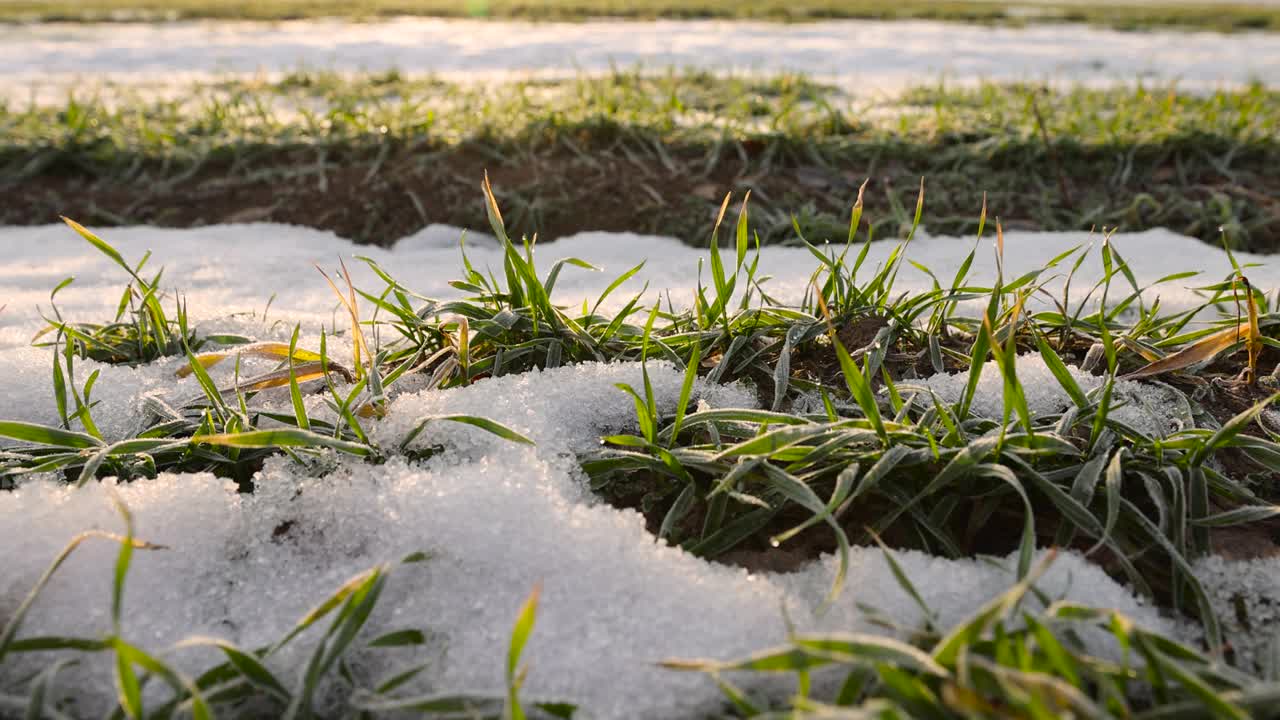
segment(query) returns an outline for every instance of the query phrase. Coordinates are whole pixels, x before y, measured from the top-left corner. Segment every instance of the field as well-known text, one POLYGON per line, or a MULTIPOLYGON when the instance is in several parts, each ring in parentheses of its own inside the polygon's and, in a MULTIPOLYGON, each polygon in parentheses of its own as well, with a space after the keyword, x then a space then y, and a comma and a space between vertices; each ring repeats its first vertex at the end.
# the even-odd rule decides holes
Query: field
POLYGON ((839 235, 858 184, 869 179, 866 213, 877 238, 907 227, 921 176, 930 182, 930 233, 973 233, 984 194, 1010 229, 1060 230, 1167 228, 1237 249, 1270 252, 1280 246, 1278 189, 1280 94, 1263 86, 1200 95, 1170 87, 1090 90, 998 85, 973 88, 920 87, 884 97, 860 98, 799 76, 720 78, 707 72, 650 76, 620 72, 602 78, 475 85, 383 74, 371 77, 302 72, 268 82, 229 81, 198 87, 188 96, 159 100, 83 92, 64 104, 0 107, 0 224, 49 223, 66 214, 94 224, 184 227, 219 222, 274 221, 327 229, 360 243, 388 245, 434 221, 483 231, 487 226, 483 204, 475 200, 475 179, 488 172, 499 190, 513 236, 559 237, 586 230, 643 231, 703 244, 725 192, 753 190, 757 228, 764 243, 796 242, 791 216, 806 234, 839 235))
POLYGON ((905 0, 888 4, 871 0, 736 0, 541 0, 361 0, 352 3, 333 0, 218 0, 1 0, 0 21, 78 21, 136 19, 240 19, 279 20, 339 16, 365 19, 405 15, 552 20, 573 20, 606 16, 637 19, 674 18, 758 19, 800 21, 840 18, 869 19, 912 19, 1001 24, 1077 22, 1129 30, 1172 27, 1192 30, 1247 31, 1280 29, 1280 8, 1272 2, 1212 2, 1208 3, 1069 0, 1065 2, 978 0, 905 0))
MULTIPOLYGON (((45 94, 0 76, 0 587, 0 717, 243 718, 1280 718, 1280 278, 1280 93, 1268 82, 993 82, 965 75, 876 90, 841 76, 644 67, 518 78, 323 69, 152 73, 123 28, 98 80, 49 71, 45 94)), ((1072 19, 1120 27, 1271 27, 1273 11, 1181 4, 1177 8, 1071 5, 1072 19)), ((164 3, 174 18, 460 13, 456 3, 164 3)), ((1003 4, 902 2, 885 11, 845 2, 840 14, 864 12, 1009 23, 1003 4)), ((838 5, 679 3, 684 15, 812 19, 838 5)), ((0 17, 76 19, 157 3, 0 3, 0 17)), ((595 16, 603 6, 549 3, 538 18, 595 16)), ((71 47, 34 24, 31 56, 71 47)), ((496 2, 466 11, 524 16, 533 6, 496 2)), ((638 3, 629 15, 669 14, 661 3, 638 3)))

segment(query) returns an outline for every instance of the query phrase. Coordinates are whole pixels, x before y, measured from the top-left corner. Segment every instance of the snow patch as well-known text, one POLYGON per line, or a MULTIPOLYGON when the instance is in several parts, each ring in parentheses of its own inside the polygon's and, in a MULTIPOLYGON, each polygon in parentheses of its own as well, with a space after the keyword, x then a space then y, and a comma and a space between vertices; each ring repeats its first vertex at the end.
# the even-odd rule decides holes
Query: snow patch
POLYGON ((1271 34, 1168 31, 1121 32, 1078 25, 1048 25, 1019 28, 918 21, 833 21, 791 24, 752 22, 697 21, 544 23, 406 18, 373 22, 314 20, 269 23, 226 22, 0 25, 0 96, 16 101, 63 102, 67 90, 83 88, 88 79, 171 95, 194 82, 231 76, 278 77, 305 67, 353 73, 398 70, 466 81, 608 73, 617 67, 640 67, 657 72, 670 68, 761 73, 800 72, 862 93, 885 92, 942 79, 957 85, 988 81, 1054 82, 1102 85, 1139 81, 1202 90, 1280 76, 1280 47, 1271 34))

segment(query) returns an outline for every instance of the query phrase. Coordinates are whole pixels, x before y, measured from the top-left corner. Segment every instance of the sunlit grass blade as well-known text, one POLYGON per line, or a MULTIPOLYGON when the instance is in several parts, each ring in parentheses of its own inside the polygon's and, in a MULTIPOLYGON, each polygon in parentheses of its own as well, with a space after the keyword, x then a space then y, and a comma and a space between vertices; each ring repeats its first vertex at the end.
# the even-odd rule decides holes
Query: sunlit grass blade
POLYGON ((15 421, 0 421, 0 437, 51 446, 73 448, 92 448, 103 447, 105 443, 92 435, 30 423, 15 421))
MULTIPOLYGON (((318 362, 322 358, 319 354, 295 347, 296 343, 291 344, 270 342, 264 342, 240 346, 233 351, 213 353, 203 353, 195 356, 195 360, 206 370, 234 355, 250 356, 281 360, 290 359, 302 363, 318 362)), ((174 374, 181 379, 190 376, 194 371, 189 363, 180 367, 174 374)))
POLYGON ((455 414, 451 415, 439 415, 420 418, 414 423, 414 427, 399 444, 402 450, 406 448, 425 430, 427 425, 433 422, 452 422, 467 425, 481 429, 503 439, 526 445, 535 445, 534 441, 502 424, 487 418, 477 416, 455 414))
POLYGON ((214 435, 199 435, 193 438, 193 442, 233 448, 329 448, 355 455, 365 456, 373 453, 374 449, 370 445, 346 441, 300 429, 281 428, 214 435))
POLYGON ((524 673, 520 666, 520 658, 534 628, 541 590, 540 586, 536 586, 519 609, 511 634, 505 667, 507 691, 506 701, 503 707, 503 720, 523 720, 526 716, 518 697, 524 673))

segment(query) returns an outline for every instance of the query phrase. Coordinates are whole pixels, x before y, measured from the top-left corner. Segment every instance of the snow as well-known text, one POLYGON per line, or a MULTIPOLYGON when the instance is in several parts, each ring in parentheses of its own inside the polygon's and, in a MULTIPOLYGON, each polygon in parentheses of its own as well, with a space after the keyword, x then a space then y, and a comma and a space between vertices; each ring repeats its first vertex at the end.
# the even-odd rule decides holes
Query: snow
MULTIPOLYGON (((438 660, 426 689, 499 689, 506 634, 523 596, 540 583, 543 592, 538 624, 529 649, 528 696, 571 700, 582 705, 586 717, 693 717, 716 709, 719 692, 703 677, 661 670, 654 663, 669 657, 733 657, 785 640, 784 606, 798 629, 874 631, 857 604, 880 609, 909 629, 923 620, 876 550, 855 551, 848 590, 830 613, 815 615, 832 579, 830 557, 795 575, 748 575, 746 571, 707 563, 652 541, 639 515, 590 502, 571 454, 630 418, 630 402, 612 383, 640 381, 637 365, 586 365, 485 381, 465 390, 407 395, 395 401, 379 435, 396 440, 421 413, 482 412, 535 438, 537 449, 511 445, 466 428, 444 428, 430 439, 450 449, 418 466, 397 459, 379 467, 343 460, 324 477, 306 477, 279 460, 269 463, 253 496, 238 496, 228 484, 207 475, 175 476, 114 488, 136 516, 138 536, 171 549, 137 554, 127 596, 126 636, 158 650, 193 634, 224 637, 250 648, 278 639, 310 607, 348 577, 370 566, 422 550, 430 560, 395 571, 368 637, 404 627, 419 627, 436 640, 423 653, 438 660)), ((106 483, 78 491, 38 481, 0 497, 0 513, 10 545, 0 592, 0 607, 11 607, 67 538, 86 527, 118 528, 106 483)), ((24 631, 93 637, 107 630, 112 547, 102 542, 77 553, 46 592, 24 631)), ((1011 583, 1011 573, 978 560, 950 562, 916 553, 900 555, 942 628, 955 624, 1011 583)), ((1066 555, 1041 585, 1050 596, 1115 607, 1157 630, 1167 624, 1085 560, 1066 555)), ((113 694, 109 657, 64 676, 87 708, 113 694)), ((669 410, 677 398, 682 375, 669 367, 650 368, 659 402, 669 410)), ((371 656, 357 666, 362 675, 382 677, 395 668, 371 656)), ((274 663, 289 678, 308 648, 305 644, 274 663)), ((193 673, 208 656, 179 652, 166 655, 193 673)))
POLYGON ((1235 654, 1240 667, 1264 673, 1280 671, 1275 662, 1280 651, 1280 635, 1275 630, 1280 624, 1280 608, 1276 607, 1280 594, 1280 558, 1270 557, 1239 561, 1231 561, 1215 555, 1199 561, 1194 567, 1196 576, 1202 584, 1221 622, 1224 636, 1235 654))
POLYGON ((193 80, 232 75, 277 75, 308 67, 350 72, 395 69, 412 73, 432 73, 459 80, 600 73, 638 65, 656 70, 670 67, 758 72, 800 71, 860 91, 885 91, 931 82, 973 83, 977 80, 1079 82, 1093 85, 1145 81, 1198 90, 1280 76, 1280 45, 1271 34, 1247 33, 1228 36, 1207 32, 1123 32, 1072 25, 989 27, 933 22, 833 21, 798 24, 701 21, 542 23, 407 18, 365 23, 318 19, 276 23, 220 22, 0 25, 0 96, 21 100, 34 93, 50 102, 83 85, 84 78, 131 85, 185 87, 193 80))
MULTIPOLYGON (((1189 407, 1177 391, 1154 384, 1119 381, 1113 387, 1112 403, 1116 404, 1109 417, 1149 437, 1161 437, 1194 426, 1189 407)), ((1039 354, 1018 355, 1015 372, 1024 393, 1032 417, 1060 414, 1075 405, 1039 354)), ((990 361, 983 366, 971 409, 978 416, 1000 420, 1003 416, 1003 377, 996 362, 990 361)), ((939 374, 909 384, 929 389, 944 403, 954 404, 962 398, 968 381, 968 372, 939 374)), ((1083 372, 1075 366, 1068 366, 1068 370, 1086 396, 1104 385, 1104 378, 1083 372)), ((918 402, 931 406, 932 400, 925 394, 917 398, 918 402)))
MULTIPOLYGON (((374 439, 393 456, 382 466, 333 456, 309 471, 275 458, 264 468, 250 497, 211 475, 167 475, 122 486, 103 483, 76 490, 38 478, 0 496, 0 532, 8 543, 0 564, 0 618, 10 614, 50 560, 73 535, 89 528, 120 531, 110 494, 115 491, 136 517, 138 536, 170 549, 136 553, 126 597, 125 636, 193 673, 215 660, 207 649, 168 649, 188 635, 216 635, 250 648, 278 639, 315 603, 357 572, 422 550, 429 560, 395 569, 367 636, 413 626, 431 638, 421 651, 361 652, 354 659, 356 675, 373 678, 431 659, 417 690, 500 690, 507 634, 522 599, 539 583, 544 593, 529 650, 528 697, 576 701, 587 718, 697 717, 719 708, 719 690, 705 677, 660 669, 654 663, 670 657, 732 657, 785 640, 784 609, 799 630, 875 631, 858 606, 875 607, 909 629, 923 620, 876 550, 855 549, 847 590, 827 614, 817 613, 835 568, 829 556, 793 574, 758 573, 708 563, 654 541, 639 515, 597 502, 573 456, 634 421, 633 404, 614 384, 640 384, 638 364, 583 365, 485 380, 467 388, 431 392, 407 385, 391 400, 388 417, 371 425, 374 439), (462 425, 431 424, 424 435, 443 452, 412 462, 393 451, 419 417, 449 413, 483 414, 533 438, 537 447, 514 444, 462 425)), ((131 260, 154 248, 151 268, 167 267, 165 287, 182 289, 198 328, 285 340, 299 322, 311 348, 321 328, 344 323, 329 289, 310 263, 333 269, 345 257, 359 287, 380 286, 354 255, 367 254, 411 288, 436 297, 457 296, 446 283, 459 275, 458 230, 435 226, 388 249, 357 248, 328 232, 262 224, 177 230, 121 228, 101 232, 131 260)), ((56 298, 61 312, 71 320, 100 320, 115 312, 124 273, 64 227, 0 228, 5 254, 0 276, 0 417, 50 423, 54 416, 48 350, 29 347, 51 288, 68 275, 77 279, 56 298)), ((567 267, 556 287, 556 301, 578 305, 642 258, 649 262, 611 301, 619 304, 649 282, 651 299, 668 290, 677 303, 690 297, 703 251, 662 238, 590 232, 539 246, 537 260, 544 272, 559 257, 578 256, 605 267, 602 274, 567 267)), ((77 550, 36 605, 22 633, 97 636, 108 631, 110 575, 115 548, 100 540, 77 550)), ((950 561, 907 552, 900 560, 945 629, 1011 584, 1010 559, 950 561)), ((1231 268, 1224 253, 1163 230, 1112 238, 1143 284, 1187 267, 1205 269, 1206 277, 1161 287, 1164 307, 1195 307, 1198 297, 1183 285, 1219 281, 1231 268)), ((99 368, 95 414, 107 435, 122 438, 140 421, 138 405, 144 393, 175 399, 196 391, 193 379, 174 379, 175 359, 133 369, 77 362, 78 379, 99 368)), ((1152 629, 1170 631, 1169 623, 1085 559, 1065 554, 1040 584, 1047 595, 1119 609, 1152 629)), ((1089 239, 1086 234, 1010 233, 1006 238, 1006 275, 1020 274, 1089 239)), ((775 276, 769 286, 783 300, 798 301, 817 262, 802 248, 766 248, 760 264, 775 276)), ((61 688, 88 709, 114 695, 109 657, 63 671, 61 688)), ((908 254, 947 276, 969 251, 972 240, 924 236, 913 242, 908 254)), ((1063 399, 1051 390, 1042 365, 1023 357, 1018 366, 1038 411, 1051 412, 1063 399)), ((677 400, 682 373, 663 363, 649 364, 658 404, 670 410, 677 400)), ((750 389, 698 385, 698 397, 715 407, 757 403, 750 389)), ((294 681, 314 637, 309 635, 271 662, 281 676, 294 681)), ((468 255, 477 267, 501 263, 492 239, 468 239, 468 255)), ((1280 287, 1276 269, 1262 257, 1238 255, 1239 261, 1264 263, 1248 272, 1256 286, 1280 287)), ((898 280, 902 290, 929 288, 927 275, 905 266, 898 280)), ((975 283, 994 276, 990 247, 985 243, 974 266, 975 283)), ((984 375, 980 407, 997 408, 998 377, 984 375)), ((870 250, 868 268, 886 260, 892 244, 878 243, 870 250)), ((1095 278, 1101 270, 1096 251, 1076 277, 1095 278)), ((25 659, 0 682, 24 677, 25 659)), ((232 370, 220 364, 211 372, 226 383, 232 370)), ((941 378, 936 391, 945 395, 955 379, 941 378)))

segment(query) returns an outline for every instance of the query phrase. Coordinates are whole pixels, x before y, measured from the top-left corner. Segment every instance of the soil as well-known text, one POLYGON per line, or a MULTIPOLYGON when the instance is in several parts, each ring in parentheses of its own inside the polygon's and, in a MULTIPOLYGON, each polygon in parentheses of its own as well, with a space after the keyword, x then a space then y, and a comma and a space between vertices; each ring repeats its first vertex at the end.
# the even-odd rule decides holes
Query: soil
POLYGON ((925 159, 884 159, 877 152, 839 167, 823 166, 751 140, 707 166, 707 148, 670 146, 659 153, 630 149, 629 140, 587 139, 579 150, 560 143, 538 149, 493 147, 478 140, 444 148, 399 145, 371 148, 275 147, 215 154, 190 169, 140 157, 126 168, 96 166, 72 151, 24 164, 21 153, 8 167, 27 167, 16 175, 0 175, 0 224, 45 224, 64 216, 99 226, 144 224, 166 227, 191 227, 219 223, 276 222, 328 230, 359 243, 387 246, 433 222, 482 231, 488 230, 479 182, 489 172, 511 234, 552 238, 590 230, 667 234, 695 244, 705 243, 724 194, 752 189, 752 221, 763 242, 794 241, 793 214, 811 241, 845 238, 849 208, 860 182, 870 177, 864 221, 876 224, 876 237, 898 234, 909 221, 901 209, 913 206, 922 173, 935 182, 928 196, 929 230, 936 233, 973 233, 985 190, 1007 229, 1077 229, 1072 208, 1053 206, 1061 183, 1070 186, 1077 205, 1095 208, 1090 216, 1130 231, 1160 225, 1216 242, 1219 231, 1204 224, 1198 207, 1224 196, 1241 207, 1257 205, 1247 244, 1252 249, 1280 248, 1280 210, 1268 192, 1243 188, 1228 178, 1199 178, 1185 187, 1171 187, 1154 171, 1121 187, 1100 187, 1088 162, 1081 164, 1081 177, 1039 177, 1020 168, 992 168, 988 188, 930 167, 925 159), (1157 205, 1186 208, 1183 215, 1146 216, 1129 208, 1138 196, 1154 198, 1157 205))
POLYGON ((713 197, 733 189, 730 170, 710 181, 631 162, 624 157, 600 155, 588 163, 568 153, 556 153, 521 163, 498 161, 479 150, 464 150, 428 155, 407 152, 378 164, 364 159, 332 158, 322 165, 312 152, 295 151, 261 159, 248 168, 213 162, 187 177, 161 179, 144 172, 133 178, 100 177, 71 168, 56 168, 19 181, 0 181, 0 224, 40 224, 54 222, 64 215, 84 222, 103 225, 145 224, 168 227, 190 227, 221 223, 277 222, 328 230, 359 243, 389 246, 433 222, 484 231, 488 227, 479 183, 488 171, 512 235, 540 233, 545 238, 591 230, 671 233, 675 228, 707 225, 713 217, 713 197))

